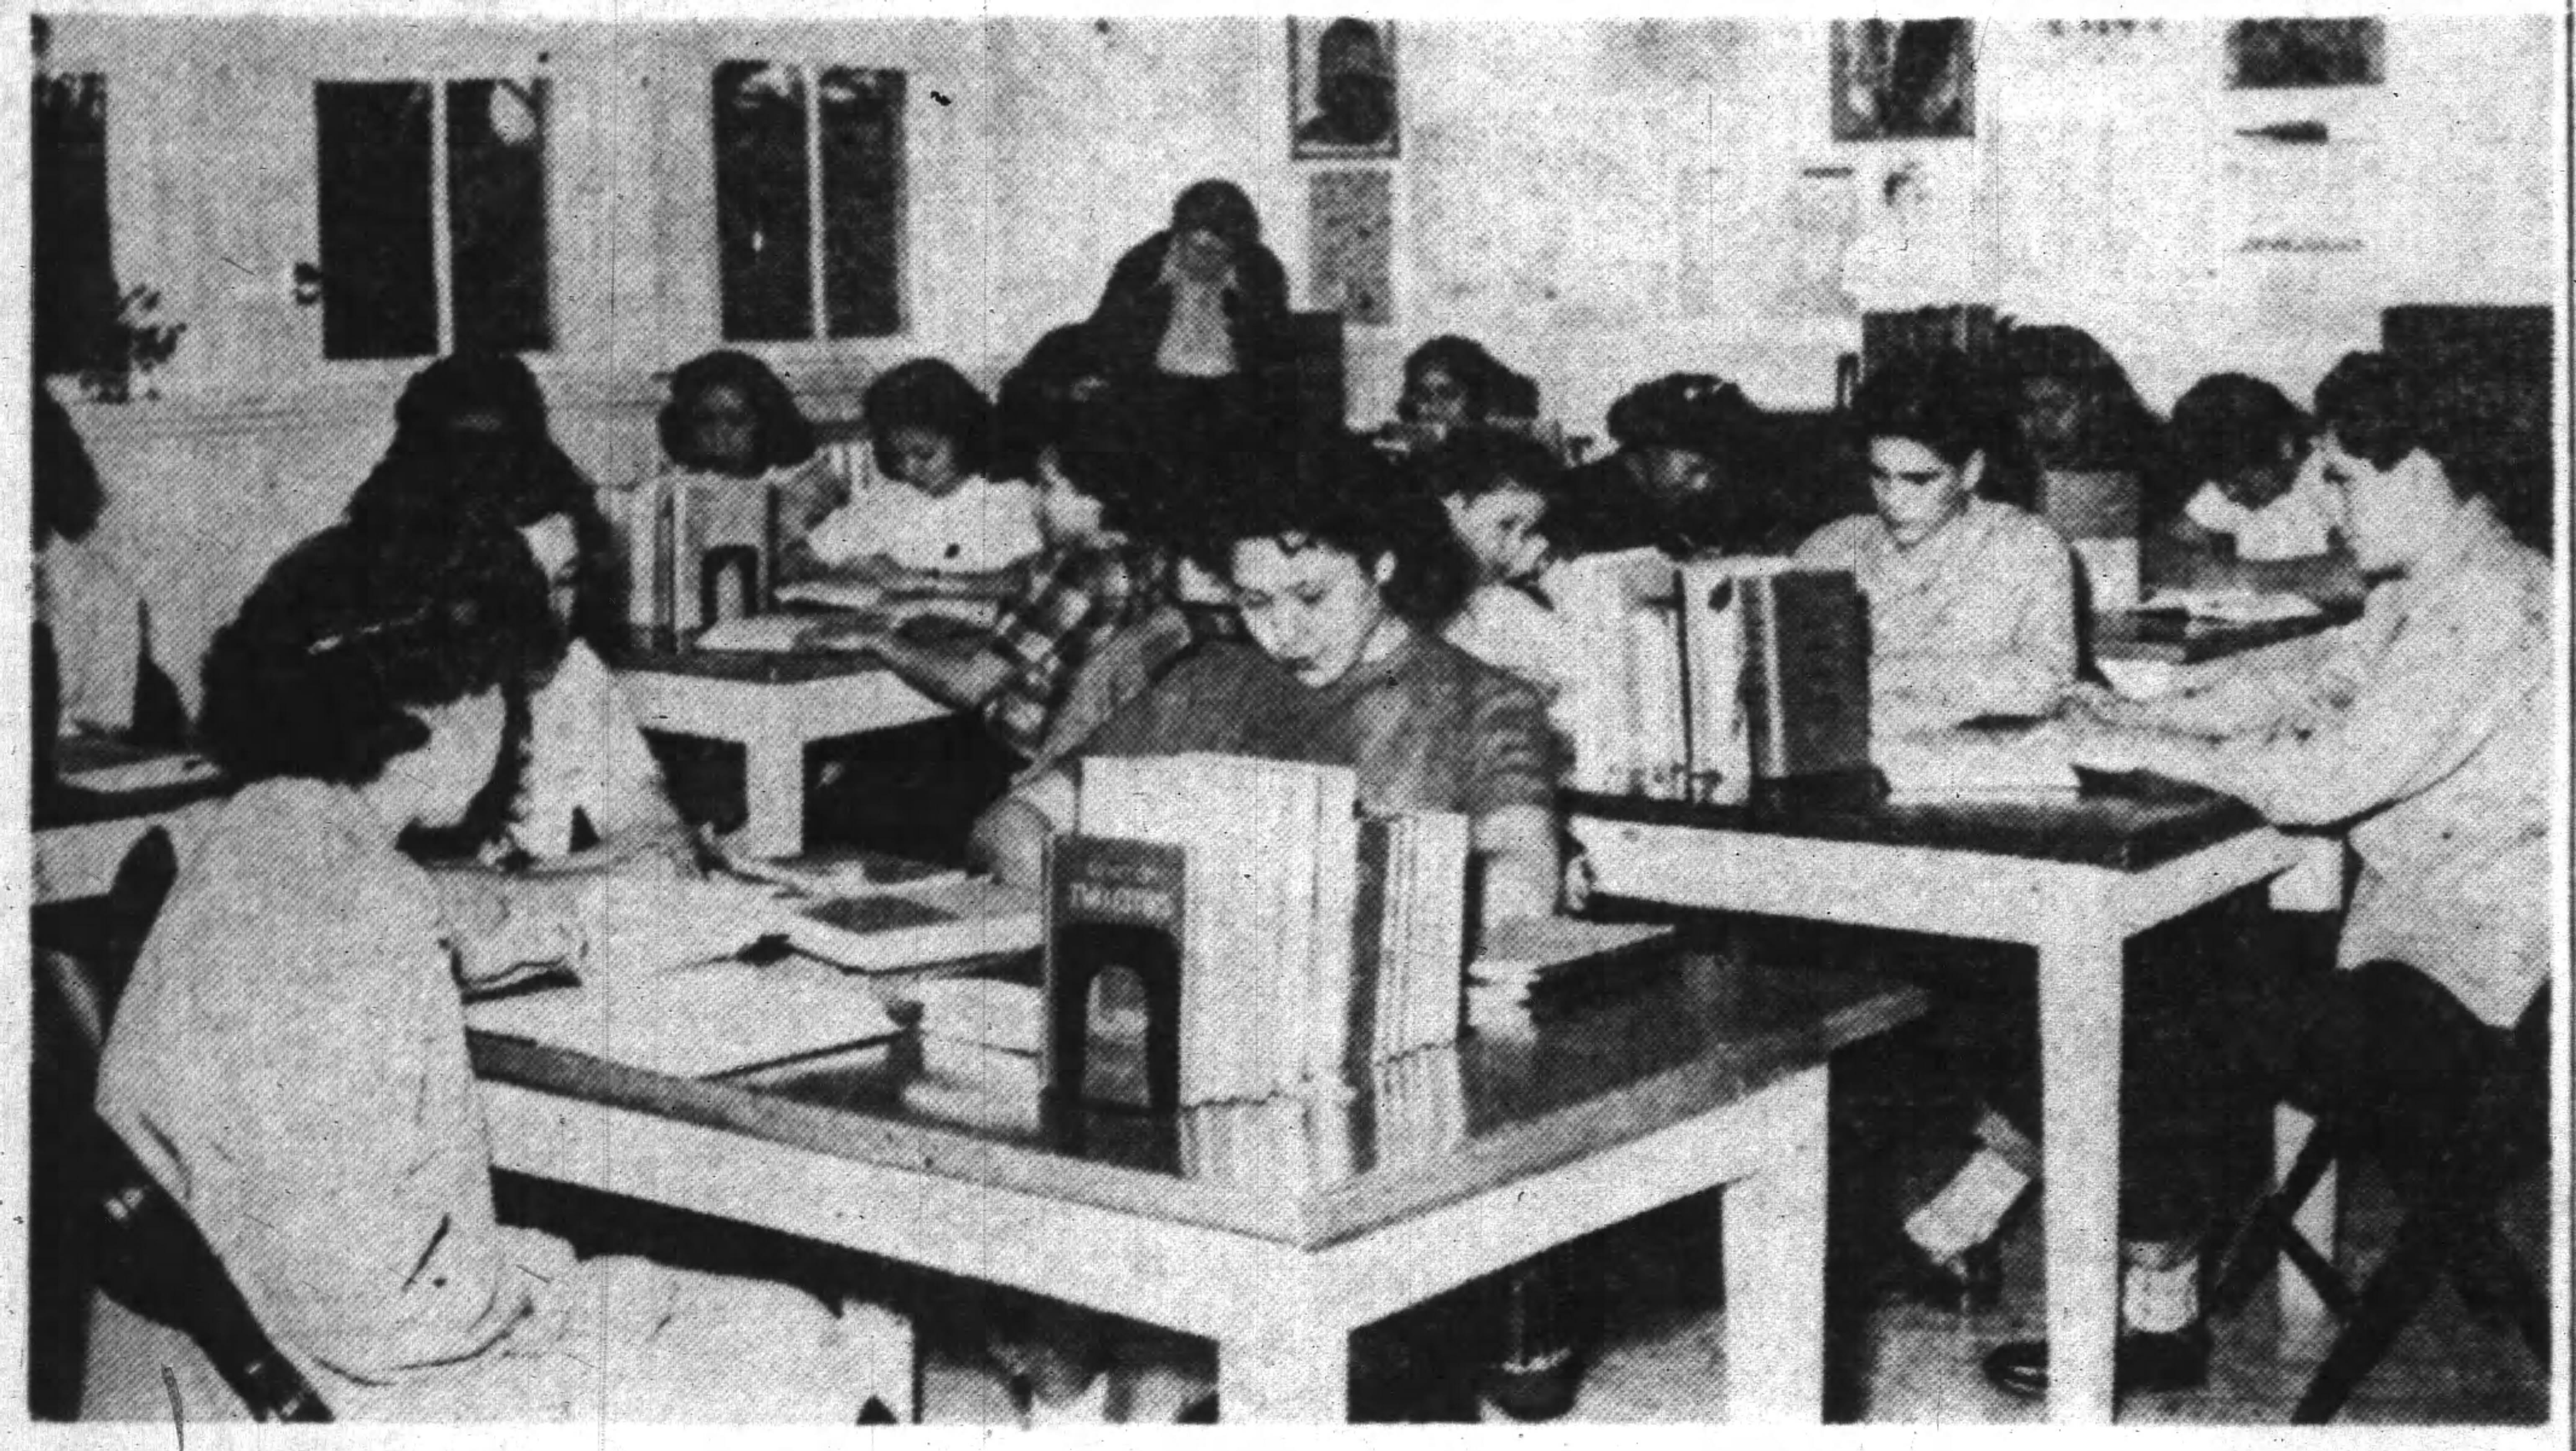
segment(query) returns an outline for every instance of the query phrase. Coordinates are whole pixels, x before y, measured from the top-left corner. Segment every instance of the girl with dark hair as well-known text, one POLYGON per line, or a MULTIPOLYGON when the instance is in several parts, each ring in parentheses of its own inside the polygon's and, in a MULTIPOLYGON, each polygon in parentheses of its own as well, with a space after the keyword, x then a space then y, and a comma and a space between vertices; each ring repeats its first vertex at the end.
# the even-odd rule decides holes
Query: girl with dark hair
POLYGON ((889 370, 870 383, 862 402, 879 479, 854 488, 848 503, 815 527, 789 559, 789 573, 868 583, 900 595, 989 600, 1008 592, 1018 578, 1015 568, 1041 548, 1034 493, 1026 484, 988 478, 998 441, 992 404, 961 372, 941 359, 916 359, 889 370))
POLYGON ((1261 221, 1248 195, 1231 181, 1208 179, 1191 184, 1175 198, 1169 225, 1121 255, 1089 323, 1110 373, 1147 414, 1186 481, 1216 467, 1241 444, 1279 436, 1289 424, 1289 291, 1285 269, 1261 240, 1261 221))
POLYGON ((1537 383, 1511 370, 1475 341, 1458 335, 1441 335, 1424 342, 1406 358, 1397 412, 1400 422, 1440 433, 1453 428, 1511 421, 1534 422, 1538 411, 1537 383))
MULTIPOLYGON (((565 1242, 497 1222, 478 1090, 468 1062, 450 928, 431 880, 394 847, 406 828, 452 821, 506 763, 504 697, 550 661, 560 637, 521 544, 496 528, 423 531, 388 545, 342 527, 311 540, 273 569, 208 655, 207 748, 243 784, 182 870, 120 1003, 103 1053, 98 1109, 204 1234, 267 1333, 339 1418, 360 1421, 858 1419, 869 1387, 909 1377, 908 1333, 881 1311, 839 1316, 794 1291, 613 1258, 578 1262, 565 1242)), ((187 1369, 191 1404, 224 1406, 221 1384, 174 1332, 133 1354, 158 1329, 103 1307, 86 1404, 111 1405, 117 1376, 143 1366, 187 1369)))
POLYGON ((2048 525, 2023 511, 1976 495, 2004 426, 1962 357, 1952 355, 1893 364, 1870 375, 1854 400, 1854 432, 1865 441, 1875 512, 1845 519, 1816 532, 1796 553, 1800 563, 1852 572, 1871 604, 1874 723, 1883 734, 1938 727, 1989 714, 2034 715, 2050 713, 2076 673, 2074 566, 2068 546, 2048 525))
MULTIPOLYGON (((1472 572, 1440 508, 1425 491, 1392 485, 1373 449, 1345 437, 1294 459, 1251 455, 1202 502, 1193 550, 1203 565, 1231 585, 1252 643, 1206 643, 1105 722, 1073 758, 1210 752, 1354 767, 1363 804, 1373 809, 1457 812, 1471 818, 1485 924, 1553 913, 1559 895, 1558 846, 1552 742, 1536 690, 1440 640, 1434 632, 1463 599, 1472 572)), ((1036 884, 1046 840, 1071 824, 1076 793, 1069 768, 1060 765, 1034 774, 977 825, 977 850, 1003 879, 1036 884)), ((1044 1403, 1077 1400, 1101 1378, 1103 1330, 1093 1317, 1049 1308, 1029 1342, 995 1347, 1044 1403)))
MULTIPOLYGON (((1289 463, 1255 459, 1209 507, 1194 550, 1201 563, 1232 586, 1251 644, 1208 644, 1104 724, 1077 756, 1214 752, 1356 767, 1363 801, 1381 808, 1463 812, 1472 818, 1487 922, 1549 914, 1557 903, 1559 882, 1553 754, 1538 692, 1437 638, 1435 632, 1465 598, 1471 571, 1440 508, 1425 495, 1364 476, 1377 466, 1372 450, 1344 440, 1289 463)), ((978 825, 983 852, 1009 879, 1033 882, 1044 839, 1070 820, 1071 778, 1057 773, 1025 784, 978 825)))
POLYGON ((899 608, 884 616, 816 626, 807 641, 868 651, 926 694, 977 715, 995 740, 1023 759, 1061 750, 1068 732, 1077 740, 1126 697, 1100 689, 1076 690, 1091 665, 1115 639, 1135 633, 1155 643, 1125 676, 1134 680, 1186 646, 1189 631, 1172 605, 1175 517, 1170 478, 1133 428, 1104 404, 1072 404, 1024 366, 1005 380, 1006 433, 1024 450, 1039 487, 1039 519, 1046 546, 1022 586, 1003 600, 990 628, 963 636, 921 628, 922 614, 899 608), (1081 720, 1065 721, 1062 711, 1079 696, 1081 720))
POLYGON ((1778 544, 1764 534, 1753 492, 1768 465, 1761 412, 1731 383, 1709 375, 1674 374, 1643 384, 1616 400, 1609 412, 1606 426, 1619 451, 1568 476, 1566 498, 1553 527, 1557 544, 1571 555, 1654 547, 1673 555, 1761 552, 1778 544))
POLYGON ((2168 430, 2167 466, 2176 501, 2146 540, 2145 573, 2151 581, 2189 588, 2246 588, 2262 591, 2289 591, 2329 600, 2358 599, 2363 586, 2343 542, 2341 501, 2324 478, 2321 459, 2312 445, 2313 424, 2302 410, 2269 382, 2231 372, 2204 378, 2177 400, 2168 430))
POLYGON ((656 419, 666 468, 636 486, 649 502, 675 482, 692 478, 736 481, 767 486, 778 493, 781 533, 793 542, 841 505, 849 491, 849 470, 839 450, 819 447, 814 431, 789 389, 765 363, 742 351, 718 350, 695 357, 671 372, 666 400, 656 419))
POLYGON ((495 526, 516 532, 544 582, 555 618, 575 634, 559 663, 534 679, 525 709, 526 769, 514 793, 480 803, 466 820, 470 840, 451 835, 416 841, 421 850, 519 862, 539 874, 636 867, 695 874, 697 845, 669 798, 661 770, 642 734, 639 718, 596 649, 598 611, 593 607, 603 570, 587 566, 604 552, 607 530, 590 486, 566 472, 551 449, 520 449, 486 454, 472 472, 432 458, 388 459, 351 505, 351 526, 388 551, 416 532, 495 526))
POLYGON ((1475 570, 1476 586, 1443 630, 1449 642, 1543 690, 1559 723, 1572 719, 1570 699, 1590 672, 1561 617, 1548 600, 1541 569, 1549 550, 1543 524, 1562 486, 1563 470, 1546 446, 1517 434, 1471 427, 1452 434, 1420 460, 1421 481, 1440 502, 1475 570))

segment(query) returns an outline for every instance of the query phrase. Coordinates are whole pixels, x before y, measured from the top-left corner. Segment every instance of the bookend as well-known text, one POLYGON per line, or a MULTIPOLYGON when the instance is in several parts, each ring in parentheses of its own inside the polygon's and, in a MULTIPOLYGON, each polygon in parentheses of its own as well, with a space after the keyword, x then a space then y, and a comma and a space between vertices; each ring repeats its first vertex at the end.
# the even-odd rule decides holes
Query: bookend
POLYGON ((1052 1113, 1072 1119, 1085 1105, 1093 987, 1108 972, 1122 968, 1134 974, 1142 986, 1146 1013, 1145 1050, 1147 1108, 1155 1114, 1171 1113, 1179 1108, 1184 902, 1184 851, 1167 844, 1067 835, 1049 843, 1045 878, 1046 926, 1044 960, 1041 1082, 1052 1113))

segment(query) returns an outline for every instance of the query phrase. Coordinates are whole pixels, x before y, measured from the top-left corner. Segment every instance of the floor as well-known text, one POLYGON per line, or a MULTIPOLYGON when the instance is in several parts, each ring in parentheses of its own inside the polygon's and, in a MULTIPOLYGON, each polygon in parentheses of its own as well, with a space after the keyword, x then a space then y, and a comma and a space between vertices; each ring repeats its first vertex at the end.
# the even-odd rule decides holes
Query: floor
MULTIPOLYGON (((1968 1425, 2039 1422, 2043 1409, 1990 1390, 1977 1365, 1993 1345, 2040 1334, 2043 1293, 2038 1201, 2016 1213, 2006 1237, 2007 1292, 2001 1307, 1963 1318, 1875 1294, 1890 1241, 1888 1206, 1913 1203, 1939 1176, 1939 1155, 1891 1142, 1914 1117, 1915 1096, 1899 1089, 1914 1067, 1900 1050, 1846 1064, 1838 1087, 1829 1418, 1840 1423, 1968 1425)), ((1723 1415, 1724 1315, 1716 1231, 1723 1204, 1704 1198, 1595 1238, 1575 1258, 1604 1320, 1570 1422, 1596 1424, 1702 1422, 1723 1415)), ((2345 1424, 2502 1426, 2546 1423, 2549 1380, 2511 1332, 2476 1322, 2445 1287, 2340 1415, 2345 1424)), ((2268 1284, 2236 1318, 2215 1320, 2211 1382, 2201 1391, 2132 1399, 2121 1407, 2123 1424, 2285 1425, 2323 1346, 2283 1346, 2268 1284)), ((1429 1389, 1408 1402, 1390 1391, 1390 1381, 1428 1385, 1491 1307, 1466 1299, 1362 1340, 1355 1357, 1380 1372, 1357 1392, 1372 1418, 1455 1421, 1479 1417, 1472 1395, 1429 1389)), ((973 1347, 949 1347, 927 1358, 923 1409, 930 1420, 990 1424, 1011 1419, 1011 1402, 973 1347)), ((2375 1173, 2366 1169, 2346 1180, 2343 1237, 2345 1266, 2373 1263, 2395 1228, 2395 1203, 2375 1173)), ((2504 1229, 2532 1265, 2548 1263, 2548 1196, 2540 1183, 2525 1184, 2503 1206, 2504 1229)), ((1203 1345, 1130 1346, 1132 1359, 1202 1386, 1213 1365, 1203 1345)))

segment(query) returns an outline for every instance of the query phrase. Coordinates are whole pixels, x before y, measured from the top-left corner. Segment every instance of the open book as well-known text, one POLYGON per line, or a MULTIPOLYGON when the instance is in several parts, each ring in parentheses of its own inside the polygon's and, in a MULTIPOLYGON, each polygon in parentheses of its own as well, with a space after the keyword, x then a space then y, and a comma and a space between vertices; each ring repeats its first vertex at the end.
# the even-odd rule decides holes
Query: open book
POLYGON ((1883 737, 1873 744, 1872 761, 1886 778, 1892 798, 1900 802, 2038 796, 2071 796, 2079 790, 2068 736, 2061 730, 2039 722, 1971 723, 1956 728, 1883 737))

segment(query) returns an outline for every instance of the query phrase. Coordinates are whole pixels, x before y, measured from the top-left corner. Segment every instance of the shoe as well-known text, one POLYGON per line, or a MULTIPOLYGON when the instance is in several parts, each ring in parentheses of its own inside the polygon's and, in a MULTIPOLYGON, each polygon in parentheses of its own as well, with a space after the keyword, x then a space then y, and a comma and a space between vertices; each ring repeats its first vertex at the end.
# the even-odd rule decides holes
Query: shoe
POLYGON ((2000 1236, 1969 1247, 1955 1256, 1935 1257, 1910 1239, 1903 1239, 1904 1257, 1888 1286, 1894 1295, 1934 1309, 1962 1316, 1992 1311, 2000 1305, 2005 1285, 2000 1236))
MULTIPOLYGON (((2115 1396, 2168 1393, 2201 1389, 2207 1382, 2211 1340, 2204 1320, 2180 1331, 2161 1333, 2124 1330, 2118 1340, 2115 1363, 2115 1396)), ((1983 1369, 1990 1383, 2008 1395, 2031 1400, 2045 1399, 2049 1389, 2048 1352, 2045 1341, 2020 1341, 2000 1346, 1986 1357, 1983 1369)))

